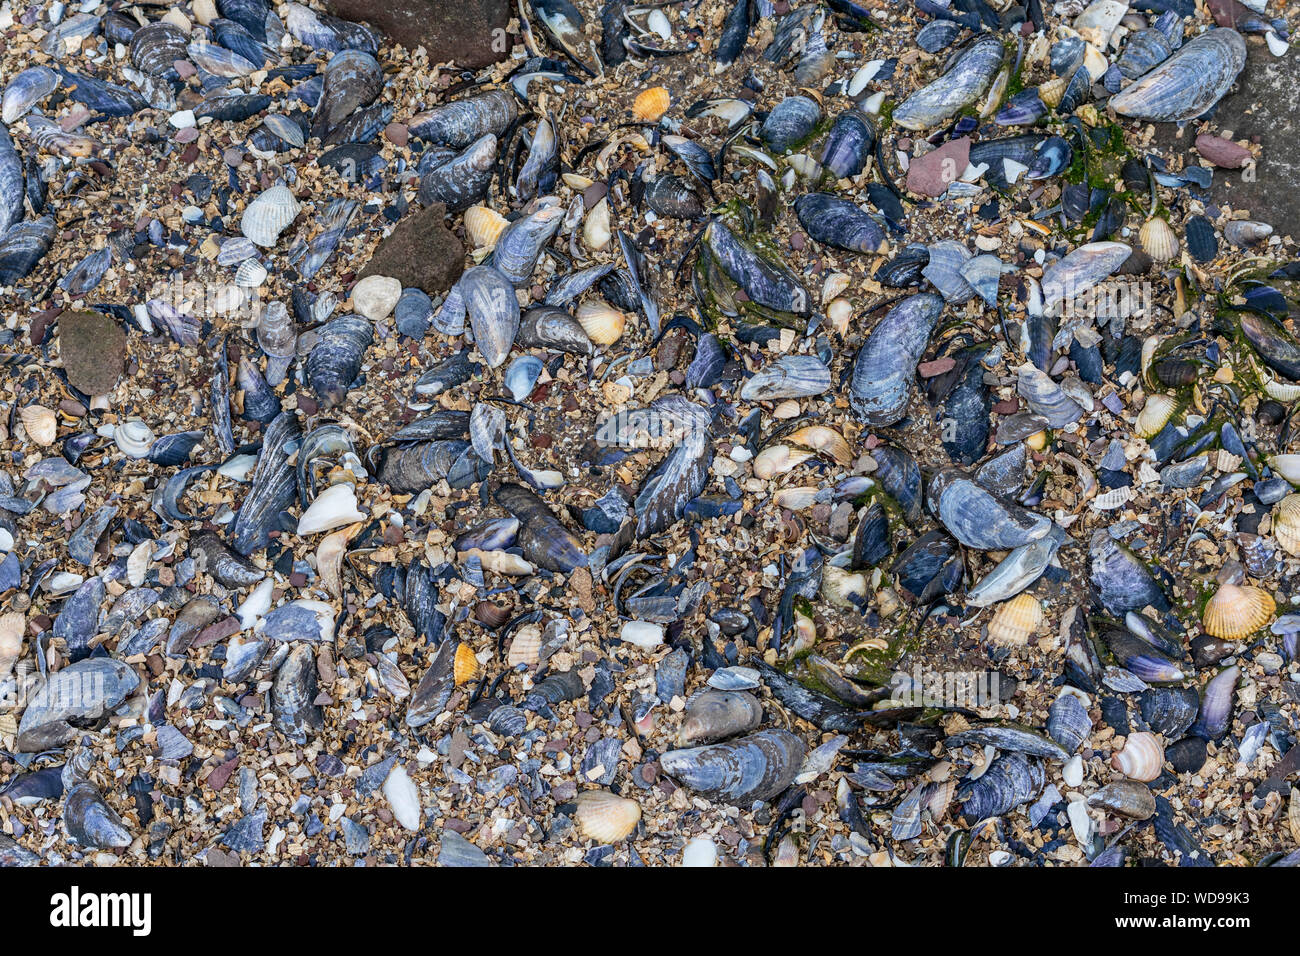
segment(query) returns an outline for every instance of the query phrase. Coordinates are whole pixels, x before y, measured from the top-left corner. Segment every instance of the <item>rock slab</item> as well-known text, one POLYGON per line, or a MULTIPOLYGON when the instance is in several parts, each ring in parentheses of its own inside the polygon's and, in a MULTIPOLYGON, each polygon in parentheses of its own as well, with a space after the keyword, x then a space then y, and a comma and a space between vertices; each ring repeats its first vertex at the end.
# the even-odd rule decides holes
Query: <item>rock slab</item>
POLYGON ((512 41, 506 36, 505 29, 509 21, 511 5, 507 0, 391 0, 379 3, 369 0, 329 0, 331 13, 348 20, 366 22, 409 50, 424 45, 431 63, 454 62, 458 68, 476 70, 508 57, 512 41))

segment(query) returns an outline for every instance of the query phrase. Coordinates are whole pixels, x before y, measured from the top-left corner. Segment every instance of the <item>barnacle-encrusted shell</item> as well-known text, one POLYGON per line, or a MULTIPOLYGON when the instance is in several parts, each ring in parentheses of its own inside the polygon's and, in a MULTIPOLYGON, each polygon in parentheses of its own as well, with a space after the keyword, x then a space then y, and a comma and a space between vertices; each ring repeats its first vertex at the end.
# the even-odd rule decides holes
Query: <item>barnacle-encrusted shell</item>
POLYGON ((1263 627, 1271 618, 1275 610, 1275 603, 1271 595, 1263 589, 1252 585, 1236 585, 1228 583, 1222 585, 1205 606, 1203 624, 1207 634, 1230 641, 1243 639, 1263 627))
POLYGON ((574 821, 584 836, 601 844, 612 844, 626 839, 635 829, 641 818, 641 806, 634 800, 622 797, 605 790, 588 790, 578 795, 574 821))

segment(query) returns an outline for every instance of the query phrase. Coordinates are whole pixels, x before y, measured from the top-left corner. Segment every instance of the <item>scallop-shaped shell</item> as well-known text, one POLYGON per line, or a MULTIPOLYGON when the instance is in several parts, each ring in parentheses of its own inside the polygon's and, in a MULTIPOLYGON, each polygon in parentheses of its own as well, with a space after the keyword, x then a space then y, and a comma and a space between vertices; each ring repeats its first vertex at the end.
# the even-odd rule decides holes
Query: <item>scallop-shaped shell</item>
POLYGON ((289 117, 279 113, 267 115, 262 122, 266 128, 290 146, 300 148, 305 145, 305 138, 302 125, 289 117))
POLYGON ((130 45, 130 55, 133 66, 149 76, 161 76, 175 69, 174 64, 177 60, 185 60, 188 56, 188 39, 185 32, 173 24, 163 21, 159 21, 142 26, 133 36, 130 45))
POLYGON ((597 345, 609 345, 621 339, 628 317, 622 312, 601 301, 590 301, 581 304, 575 316, 591 341, 597 345))
POLYGON ((1223 584, 1206 605, 1203 616, 1203 626, 1208 635, 1230 641, 1242 640, 1267 624, 1275 612, 1275 601, 1265 589, 1250 585, 1223 584))
POLYGON ((364 521, 367 516, 358 509, 355 488, 350 484, 343 481, 324 490, 303 513, 299 520, 296 533, 300 536, 304 536, 332 530, 359 521, 364 521))
POLYGON ((1038 599, 1026 593, 1022 593, 999 606, 988 626, 988 637, 996 644, 1004 646, 1025 646, 1043 623, 1044 615, 1041 604, 1038 599))
POLYGON ((5 88, 0 109, 0 116, 6 125, 12 124, 58 87, 59 76, 50 68, 43 66, 32 66, 17 73, 5 88))
POLYGON ((241 233, 258 245, 268 249, 274 247, 280 234, 291 224, 302 208, 290 189, 282 184, 276 184, 258 195, 245 209, 241 219, 241 233))
POLYGON ((471 646, 467 643, 462 642, 457 645, 453 661, 453 673, 455 685, 460 686, 470 682, 478 676, 480 669, 478 660, 471 646))
POLYGON ((1229 28, 1216 28, 1195 37, 1166 60, 1109 100, 1109 107, 1121 115, 1154 122, 1172 122, 1192 119, 1206 112, 1223 97, 1245 65, 1246 45, 1240 34, 1229 28))
POLYGON ((236 285, 242 288, 256 288, 261 286, 268 277, 268 272, 264 265, 257 259, 251 258, 242 262, 236 271, 235 278, 236 285))
POLYGON ((1173 396, 1161 393, 1147 395, 1146 401, 1135 422, 1135 433, 1139 438, 1149 439, 1159 433, 1176 413, 1179 403, 1173 396))
POLYGON ((637 95, 632 106, 633 118, 639 122, 657 122, 667 111, 671 103, 671 97, 668 90, 660 86, 645 89, 637 95))
POLYGON ((1143 250, 1156 262, 1166 262, 1174 258, 1179 250, 1179 242, 1175 232, 1164 218, 1155 217, 1147 221, 1140 230, 1139 237, 1143 250))
POLYGON ((129 457, 137 459, 146 457, 155 440, 155 434, 143 421, 137 418, 132 418, 121 423, 114 428, 113 439, 121 451, 129 457))
POLYGON ((538 626, 529 624, 519 628, 514 634, 507 655, 507 663, 512 669, 519 666, 534 667, 540 662, 540 651, 543 640, 542 630, 538 626))
POLYGON ((47 446, 53 443, 57 437, 58 427, 57 414, 51 409, 41 405, 29 405, 20 410, 19 417, 29 438, 39 446, 47 446))
POLYGON ((476 205, 467 209, 464 214, 464 224, 467 237, 475 249, 493 250, 503 229, 510 223, 507 219, 494 210, 486 206, 476 205))
POLYGON ((1300 494, 1289 494, 1278 503, 1274 512, 1272 526, 1273 535, 1280 547, 1292 556, 1300 556, 1300 494))
POLYGON ((1111 763, 1114 768, 1133 780, 1149 782, 1160 776, 1164 763, 1164 747, 1159 737, 1153 733, 1142 731, 1131 734, 1126 738, 1123 748, 1112 756, 1111 763))
POLYGON ((622 797, 605 790, 589 790, 578 795, 573 819, 584 837, 602 844, 612 844, 623 840, 633 833, 641 818, 641 806, 634 800, 622 797))

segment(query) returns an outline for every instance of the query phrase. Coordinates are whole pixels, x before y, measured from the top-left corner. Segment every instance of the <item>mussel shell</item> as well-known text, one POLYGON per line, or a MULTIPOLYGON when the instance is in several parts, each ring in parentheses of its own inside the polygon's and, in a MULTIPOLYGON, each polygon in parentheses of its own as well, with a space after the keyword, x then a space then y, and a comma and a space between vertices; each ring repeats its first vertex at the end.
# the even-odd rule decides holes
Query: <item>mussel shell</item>
POLYGON ((988 90, 1002 63, 1004 51, 1000 38, 983 34, 953 58, 951 65, 942 76, 908 96, 893 112, 893 121, 902 128, 917 131, 933 128, 973 103, 988 90))
POLYGON ((511 279, 493 266, 481 265, 469 269, 462 275, 458 287, 464 300, 476 346, 488 366, 493 369, 503 364, 509 354, 520 327, 520 310, 511 279))
POLYGON ((770 401, 787 398, 811 397, 825 393, 831 386, 831 372, 817 356, 785 355, 766 365, 747 380, 741 390, 741 398, 746 401, 770 401))
POLYGON ((784 313, 807 316, 811 306, 810 295, 794 274, 783 264, 772 262, 736 235, 721 220, 714 220, 706 229, 703 241, 710 255, 725 274, 746 292, 751 302, 784 313))
POLYGON ((357 315, 349 315, 332 319, 319 329, 316 343, 308 354, 305 365, 305 374, 313 390, 327 408, 341 405, 345 400, 349 387, 359 374, 366 350, 373 340, 373 328, 369 320, 357 315))
POLYGON ((874 278, 887 287, 898 288, 919 284, 925 268, 929 264, 930 254, 928 247, 918 242, 906 246, 891 259, 883 264, 877 269, 874 278))
POLYGON ((304 740, 310 733, 322 731, 324 724, 322 708, 315 702, 318 695, 318 682, 315 651, 310 643, 299 643, 293 647, 277 671, 269 694, 269 704, 276 728, 292 739, 304 740))
POLYGON ((873 329, 855 359, 851 381, 850 404, 855 414, 866 424, 876 427, 893 425, 906 414, 916 367, 928 343, 930 335, 945 305, 940 297, 929 293, 921 293, 908 298, 888 312, 873 329))
POLYGON ((1195 688, 1167 687, 1153 687, 1139 694, 1138 701, 1141 714, 1150 730, 1172 741, 1181 738, 1196 720, 1200 707, 1200 698, 1195 688))
POLYGON ((789 786, 801 766, 804 755, 804 745, 800 739, 787 731, 774 729, 762 731, 730 742, 664 753, 659 761, 663 772, 691 790, 705 797, 744 807, 755 801, 771 799, 789 786))
POLYGON ((129 50, 132 63, 136 68, 151 76, 160 76, 175 71, 174 62, 188 58, 188 38, 179 28, 165 21, 158 21, 145 25, 135 32, 131 40, 129 50))
POLYGON ((1225 94, 1245 65, 1246 45, 1240 34, 1229 28, 1215 28, 1197 36, 1109 101, 1109 106, 1120 115, 1153 122, 1172 122, 1194 119, 1213 107, 1225 94))
POLYGON ((984 773, 973 781, 966 780, 958 787, 957 798, 962 801, 962 815, 970 823, 1002 815, 1036 797, 1044 785, 1045 773, 1040 762, 1021 753, 1012 752, 998 756, 984 773))
POLYGON ((837 179, 851 178, 860 174, 870 160, 876 145, 877 131, 869 119, 854 109, 839 115, 834 122, 829 133, 820 158, 821 165, 837 179))
POLYGON ((725 691, 709 689, 693 697, 687 704, 677 739, 677 745, 683 747, 712 742, 755 730, 762 721, 762 705, 753 694, 742 691, 725 691))
POLYGON ((107 805, 100 793, 90 783, 80 783, 70 789, 65 799, 63 810, 63 821, 69 837, 82 846, 110 849, 128 847, 133 839, 119 815, 107 805))
POLYGON ((1050 709, 1046 727, 1048 735, 1069 754, 1075 754, 1088 738, 1092 729, 1092 722, 1086 707, 1077 694, 1071 693, 1062 693, 1053 703, 1050 709))
POLYGON ((906 450, 883 444, 870 453, 878 466, 873 474, 883 490, 902 508, 904 516, 909 524, 915 525, 920 520, 923 501, 922 474, 915 458, 906 450))
POLYGON ((593 348, 590 338, 575 317, 563 309, 552 306, 538 306, 529 309, 522 318, 516 340, 523 347, 549 349, 581 355, 590 355, 593 348))
POLYGON ((815 100, 804 96, 789 96, 773 108, 760 128, 759 134, 763 141, 776 153, 783 154, 790 151, 812 135, 822 117, 821 108, 815 100))
POLYGON ((658 216, 665 218, 688 220, 699 219, 704 213, 704 204, 688 180, 676 174, 666 173, 655 177, 646 187, 643 195, 646 206, 658 216))
POLYGON ((962 26, 950 20, 937 19, 928 23, 917 33, 915 40, 918 46, 927 53, 934 54, 946 48, 955 40, 962 30, 962 26))
POLYGON ((55 225, 52 217, 47 215, 38 219, 21 222, 12 226, 0 236, 0 285, 14 285, 27 277, 48 252, 53 243, 55 232, 55 225))
POLYGON ((471 143, 459 153, 434 155, 431 151, 428 165, 422 160, 420 165, 419 190, 420 201, 425 205, 444 204, 448 212, 461 212, 481 199, 490 185, 497 158, 498 142, 496 136, 489 133, 471 143))
POLYGON ((1015 548, 1041 538, 1049 532, 1053 523, 1047 517, 1033 513, 1014 503, 999 499, 954 467, 947 467, 940 470, 932 480, 927 496, 929 507, 948 531, 961 543, 980 550, 998 550, 1015 548))
POLYGON ((873 217, 851 201, 823 193, 812 193, 799 197, 794 204, 797 217, 809 237, 821 243, 852 252, 871 253, 878 251, 885 241, 884 231, 873 217))

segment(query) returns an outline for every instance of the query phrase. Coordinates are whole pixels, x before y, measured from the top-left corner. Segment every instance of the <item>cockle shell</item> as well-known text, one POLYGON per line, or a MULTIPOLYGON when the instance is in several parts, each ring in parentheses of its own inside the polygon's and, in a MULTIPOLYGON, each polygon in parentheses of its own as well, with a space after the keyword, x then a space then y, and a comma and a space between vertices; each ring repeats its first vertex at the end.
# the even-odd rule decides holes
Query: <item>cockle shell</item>
POLYGON ((666 88, 658 86, 649 88, 638 94, 633 103, 632 110, 633 118, 639 122, 657 122, 669 108, 671 101, 671 96, 666 88))
POLYGON ((29 438, 39 446, 47 446, 53 443, 57 437, 58 427, 57 414, 51 409, 41 405, 29 405, 20 410, 19 417, 29 438))
POLYGON ((462 642, 457 645, 453 661, 453 675, 455 685, 459 686, 468 683, 476 678, 480 671, 479 663, 472 647, 468 643, 462 642))
POLYGON ((498 238, 509 223, 507 219, 491 208, 475 204, 464 212, 464 224, 466 235, 474 249, 484 249, 490 251, 494 249, 498 238))
POLYGON ((296 533, 300 536, 304 536, 332 530, 359 521, 364 521, 367 516, 358 509, 355 489, 350 483, 340 482, 329 487, 319 495, 303 513, 299 521, 296 533))
POLYGON ((1123 748, 1112 756, 1111 763, 1114 768, 1133 780, 1149 782, 1160 776, 1164 763, 1164 747, 1159 736, 1142 730, 1126 737, 1123 748))
POLYGON ((1146 402, 1136 418, 1134 431, 1138 437, 1146 439, 1152 438, 1162 430, 1176 412, 1179 403, 1173 396, 1161 393, 1154 393, 1147 396, 1146 402))
POLYGON ((514 633, 506 658, 508 666, 512 669, 521 666, 534 667, 540 662, 540 651, 542 644, 542 631, 538 626, 530 624, 521 627, 514 633))
POLYGON ((1223 584, 1205 606, 1202 625, 1208 635, 1230 641, 1241 640, 1263 627, 1271 618, 1275 610, 1275 602, 1271 595, 1264 589, 1250 585, 1223 584))
POLYGON ((988 637, 996 644, 1006 646, 1025 646, 1041 626, 1044 619, 1044 613, 1040 601, 1028 593, 1021 593, 999 606, 988 626, 988 637))
POLYGON ((1140 230, 1139 237, 1143 249, 1154 262, 1166 262, 1171 260, 1178 254, 1179 242, 1176 234, 1165 219, 1156 217, 1147 221, 1140 230))
POLYGON ((290 189, 282 184, 276 184, 260 194, 248 204, 243 213, 240 226, 243 235, 258 245, 268 249, 274 247, 280 235, 293 221, 302 207, 290 189))
POLYGON ((582 303, 576 314, 576 318, 593 344, 600 345, 610 345, 622 337, 628 317, 622 312, 602 302, 596 301, 582 303))
POLYGON ((1291 556, 1300 556, 1300 494, 1289 494, 1278 503, 1274 511, 1272 526, 1273 535, 1279 546, 1291 556))
POLYGON ((636 801, 616 795, 606 790, 588 790, 578 795, 574 819, 581 833, 587 838, 602 844, 612 844, 623 840, 633 833, 641 818, 641 807, 636 801))
POLYGON ((815 455, 811 450, 797 449, 781 444, 767 446, 755 456, 751 464, 753 473, 756 478, 767 480, 778 475, 787 473, 815 455))

